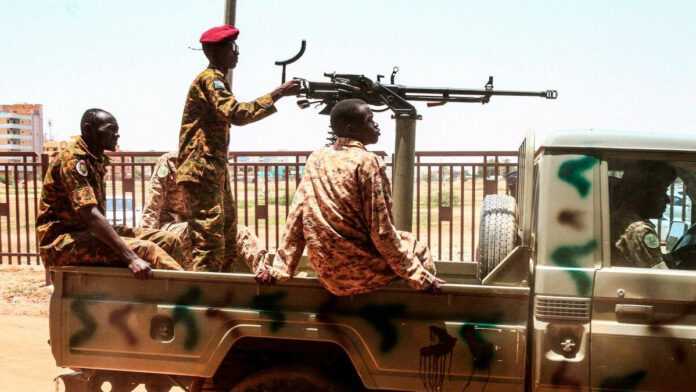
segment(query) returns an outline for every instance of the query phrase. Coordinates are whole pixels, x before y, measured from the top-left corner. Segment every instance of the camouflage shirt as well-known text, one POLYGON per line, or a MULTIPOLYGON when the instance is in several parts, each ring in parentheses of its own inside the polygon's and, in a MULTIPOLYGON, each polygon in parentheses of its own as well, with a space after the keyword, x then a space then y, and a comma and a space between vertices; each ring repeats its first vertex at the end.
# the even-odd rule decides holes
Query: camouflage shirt
POLYGON ((146 228, 159 229, 165 224, 173 222, 178 222, 188 215, 187 210, 186 196, 181 188, 176 185, 176 166, 177 152, 169 152, 162 155, 157 161, 153 169, 152 175, 147 188, 148 201, 144 207, 140 226, 146 228))
POLYGON ((339 137, 335 144, 312 153, 306 163, 304 174, 292 201, 284 234, 270 270, 271 275, 281 281, 293 277, 306 244, 308 251, 309 261, 323 286, 335 295, 351 295, 367 292, 386 285, 399 275, 415 288, 424 288, 433 281, 434 265, 427 248, 417 243, 411 233, 398 232, 394 226, 391 213, 392 203, 390 188, 384 165, 377 155, 367 151, 361 142, 339 137))
POLYGON ((59 235, 88 229, 80 217, 77 211, 83 207, 96 205, 102 214, 105 214, 105 187, 104 177, 109 159, 104 155, 94 155, 89 151, 85 142, 81 137, 76 137, 50 162, 44 178, 36 226, 37 237, 39 245, 48 245, 59 235))
POLYGON ((620 209, 611 215, 611 229, 612 243, 614 247, 612 250, 612 265, 628 267, 657 268, 667 268, 663 260, 660 241, 653 224, 649 221, 641 219, 636 213, 627 209, 620 209))
POLYGON ((259 120, 275 112, 275 108, 270 94, 265 95, 250 103, 238 102, 231 92, 223 73, 218 70, 208 68, 199 74, 190 87, 184 109, 179 139, 179 153, 177 163, 177 183, 190 182, 199 183, 203 181, 220 182, 226 168, 230 124, 243 125, 259 120))

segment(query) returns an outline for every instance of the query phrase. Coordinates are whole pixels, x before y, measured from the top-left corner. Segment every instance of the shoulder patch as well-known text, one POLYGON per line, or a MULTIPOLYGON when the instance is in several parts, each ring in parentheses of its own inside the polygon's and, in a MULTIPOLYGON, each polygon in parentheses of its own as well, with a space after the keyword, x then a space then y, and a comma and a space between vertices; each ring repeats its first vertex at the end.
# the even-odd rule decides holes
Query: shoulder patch
POLYGON ((213 81, 213 86, 215 90, 222 90, 226 89, 224 82, 220 80, 217 79, 213 81))
POLYGON ((88 171, 86 163, 84 160, 79 160, 76 165, 75 168, 78 173, 79 174, 84 177, 87 177, 88 173, 88 171))
POLYGON ((157 176, 160 178, 164 178, 169 174, 169 170, 166 164, 160 165, 157 171, 157 176))
POLYGON ((659 248, 660 244, 660 242, 656 234, 655 234, 651 232, 646 234, 645 234, 643 238, 643 242, 647 247, 651 249, 655 249, 659 248))

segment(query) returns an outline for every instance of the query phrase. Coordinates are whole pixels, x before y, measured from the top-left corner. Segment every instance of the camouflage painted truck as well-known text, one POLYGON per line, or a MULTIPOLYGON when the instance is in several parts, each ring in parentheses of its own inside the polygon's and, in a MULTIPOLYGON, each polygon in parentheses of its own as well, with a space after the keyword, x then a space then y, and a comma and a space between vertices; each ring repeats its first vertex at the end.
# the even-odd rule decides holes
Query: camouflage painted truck
POLYGON ((154 392, 177 386, 190 390, 250 391, 329 390, 477 391, 688 390, 696 363, 696 274, 693 270, 696 235, 687 227, 692 218, 692 193, 696 188, 696 139, 688 137, 592 131, 556 133, 535 149, 529 137, 520 149, 517 196, 488 196, 481 213, 479 260, 468 262, 438 262, 438 269, 447 282, 438 296, 415 291, 398 282, 374 293, 340 298, 329 295, 311 274, 276 286, 258 286, 250 273, 207 273, 155 271, 153 280, 137 281, 126 269, 69 267, 52 269, 55 289, 50 306, 50 342, 57 365, 78 371, 61 377, 69 391, 97 390, 108 381, 114 391, 129 390, 141 382, 154 392), (671 261, 669 270, 612 266, 613 247, 610 240, 612 185, 621 179, 624 168, 638 160, 656 160, 672 166, 680 176, 668 189, 672 200, 661 218, 654 221, 661 240, 661 248, 671 261))

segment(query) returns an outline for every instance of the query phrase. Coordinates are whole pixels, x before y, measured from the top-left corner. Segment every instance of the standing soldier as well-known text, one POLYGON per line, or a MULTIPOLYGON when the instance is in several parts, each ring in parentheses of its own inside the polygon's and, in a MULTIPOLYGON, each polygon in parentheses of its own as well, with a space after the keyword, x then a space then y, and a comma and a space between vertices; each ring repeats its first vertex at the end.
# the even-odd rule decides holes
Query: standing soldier
MULTIPOLYGON (((178 154, 174 152, 168 152, 159 157, 155 165, 147 188, 148 200, 144 207, 141 222, 141 227, 147 229, 158 229, 175 234, 181 240, 184 256, 181 263, 185 270, 191 270, 191 239, 189 225, 187 221, 182 220, 182 216, 190 216, 183 188, 176 183, 176 161, 178 154)), ((236 233, 231 233, 229 238, 236 238, 235 247, 237 257, 247 265, 251 271, 255 272, 257 267, 267 253, 261 246, 257 237, 245 225, 236 225, 236 233)), ((226 259, 222 271, 231 271, 234 260, 226 259)), ((227 252, 229 256, 233 252, 227 252)))
POLYGON ((133 230, 125 227, 113 228, 105 218, 105 175, 108 162, 103 150, 114 151, 119 137, 117 120, 109 113, 100 109, 88 109, 81 119, 81 136, 76 138, 50 163, 44 178, 36 226, 37 238, 41 257, 46 267, 69 265, 101 265, 128 266, 138 278, 150 277, 151 267, 178 270, 182 269, 173 257, 181 258, 181 244, 176 236, 157 230, 133 230))
POLYGON ((299 93, 299 83, 295 81, 285 83, 270 93, 248 103, 236 101, 225 78, 226 71, 236 66, 239 52, 235 41, 240 31, 229 24, 207 30, 199 39, 210 65, 196 77, 191 86, 185 104, 179 138, 179 152, 177 164, 177 184, 182 185, 191 215, 187 217, 190 224, 192 243, 192 270, 197 271, 221 271, 225 260, 235 259, 234 250, 236 223, 236 209, 230 190, 227 162, 230 124, 241 126, 261 119, 275 112, 274 102, 284 96, 293 95, 299 93))

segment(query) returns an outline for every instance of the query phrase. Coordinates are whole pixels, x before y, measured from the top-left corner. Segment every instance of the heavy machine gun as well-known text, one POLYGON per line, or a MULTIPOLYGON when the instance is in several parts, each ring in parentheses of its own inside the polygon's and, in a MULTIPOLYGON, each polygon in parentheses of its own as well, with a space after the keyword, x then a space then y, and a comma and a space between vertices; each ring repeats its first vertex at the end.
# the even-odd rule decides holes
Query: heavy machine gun
MULTIPOLYGON (((329 78, 329 82, 316 82, 301 78, 293 78, 300 81, 301 87, 297 103, 303 109, 313 105, 325 105, 319 114, 329 114, 333 106, 340 100, 352 98, 358 98, 364 100, 376 112, 391 110, 396 117, 405 117, 418 118, 417 110, 409 101, 425 101, 429 107, 444 105, 449 102, 470 103, 478 103, 485 104, 489 102, 492 96, 515 96, 538 97, 549 99, 557 99, 558 95, 557 90, 526 91, 495 90, 493 86, 493 75, 489 77, 483 89, 469 89, 417 87, 398 85, 395 80, 400 68, 395 66, 392 71, 389 84, 382 83, 383 75, 377 75, 376 82, 363 75, 353 74, 324 73, 325 77, 329 78)), ((287 65, 295 62, 304 54, 306 47, 306 41, 302 39, 300 51, 288 60, 276 61, 275 65, 282 66, 282 74, 281 83, 285 82, 287 65)))
POLYGON ((444 105, 449 102, 470 103, 478 103, 485 104, 489 102, 492 96, 515 96, 538 97, 555 100, 558 96, 557 90, 533 91, 494 90, 493 85, 493 76, 489 76, 488 80, 483 89, 469 89, 418 87, 407 86, 395 84, 395 78, 399 70, 397 66, 393 68, 389 85, 381 82, 383 75, 378 75, 376 82, 363 75, 349 74, 325 73, 325 77, 329 78, 329 82, 317 82, 296 78, 301 83, 300 98, 297 103, 302 109, 315 104, 325 106, 319 114, 329 114, 333 106, 340 100, 351 98, 358 98, 363 100, 372 107, 375 112, 391 110, 396 117, 407 117, 418 118, 417 111, 410 101, 419 101, 426 102, 429 107, 444 105))
MULTIPOLYGON (((493 77, 489 76, 488 80, 483 89, 469 89, 414 87, 396 84, 396 76, 399 71, 399 67, 394 67, 390 76, 390 84, 382 83, 383 75, 377 75, 376 82, 363 75, 350 74, 324 73, 329 78, 329 82, 316 82, 301 78, 295 78, 301 85, 297 103, 303 109, 313 105, 324 106, 319 114, 329 114, 334 105, 341 100, 352 98, 362 99, 376 112, 392 110, 396 122, 395 143, 392 171, 394 223, 399 230, 411 231, 415 153, 415 135, 416 121, 421 118, 411 102, 418 101, 426 102, 429 107, 440 106, 450 102, 487 104, 493 96, 509 96, 538 97, 557 100, 558 94, 556 90, 533 91, 519 91, 495 90, 493 86, 493 77)), ((292 57, 283 61, 276 61, 276 65, 282 66, 282 82, 285 82, 286 66, 298 60, 304 53, 307 41, 303 40, 300 51, 292 57)))

